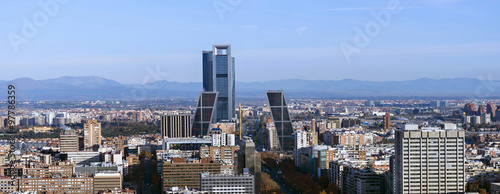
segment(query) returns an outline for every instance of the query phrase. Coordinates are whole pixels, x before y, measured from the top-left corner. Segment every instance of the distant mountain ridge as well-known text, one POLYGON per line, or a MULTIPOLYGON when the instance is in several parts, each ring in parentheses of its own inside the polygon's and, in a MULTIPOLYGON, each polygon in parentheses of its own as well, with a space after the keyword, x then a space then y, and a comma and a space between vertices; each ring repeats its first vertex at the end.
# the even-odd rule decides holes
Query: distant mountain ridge
MULTIPOLYGON (((381 82, 352 80, 354 79, 334 80, 313 80, 293 79, 258 82, 236 82, 236 92, 237 98, 265 98, 265 90, 284 90, 288 98, 366 98, 387 96, 396 98, 416 96, 427 97, 462 97, 466 98, 483 97, 493 97, 500 96, 500 81, 484 80, 469 78, 460 78, 438 79, 422 78, 417 80, 401 81, 387 81, 381 82)), ((18 99, 31 100, 61 100, 65 101, 82 100, 134 100, 167 99, 175 98, 182 99, 196 99, 202 88, 202 83, 196 82, 177 82, 159 81, 148 83, 144 85, 122 84, 116 81, 95 76, 77 77, 66 76, 58 78, 42 80, 36 80, 29 78, 21 78, 8 81, 0 81, 0 86, 6 88, 9 83, 15 84, 17 88, 18 99)))

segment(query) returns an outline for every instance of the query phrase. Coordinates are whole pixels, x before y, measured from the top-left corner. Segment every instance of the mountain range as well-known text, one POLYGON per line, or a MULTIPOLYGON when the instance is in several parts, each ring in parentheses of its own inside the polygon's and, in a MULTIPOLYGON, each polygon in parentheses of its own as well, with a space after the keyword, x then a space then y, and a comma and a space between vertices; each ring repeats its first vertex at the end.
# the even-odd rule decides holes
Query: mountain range
MULTIPOLYGON (((470 78, 433 79, 425 78, 416 80, 402 81, 387 81, 381 82, 346 79, 342 80, 312 80, 294 79, 257 82, 236 82, 236 97, 242 99, 264 99, 266 90, 283 90, 288 98, 381 98, 435 97, 482 98, 500 97, 500 81, 492 80, 482 80, 470 78)), ((142 85, 124 84, 111 80, 95 76, 79 77, 64 76, 59 78, 42 80, 36 80, 28 78, 23 78, 7 81, 0 81, 0 87, 7 89, 7 84, 15 84, 17 99, 34 101, 43 100, 66 101, 85 100, 120 100, 124 101, 133 100, 174 99, 197 99, 199 93, 202 89, 202 83, 196 82, 176 82, 160 81, 152 82, 142 85)))

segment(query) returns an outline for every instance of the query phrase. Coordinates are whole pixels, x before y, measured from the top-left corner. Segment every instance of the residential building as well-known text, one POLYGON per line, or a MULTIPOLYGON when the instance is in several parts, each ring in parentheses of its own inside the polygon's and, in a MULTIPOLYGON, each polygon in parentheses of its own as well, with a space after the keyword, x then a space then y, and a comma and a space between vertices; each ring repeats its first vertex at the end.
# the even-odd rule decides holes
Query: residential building
POLYGON ((16 190, 15 180, 5 176, 0 176, 0 192, 3 193, 14 193, 16 190))
POLYGON ((492 183, 491 186, 491 194, 500 194, 500 183, 492 183))
POLYGON ((16 179, 17 190, 25 192, 34 192, 63 193, 82 193, 93 194, 93 185, 94 179, 90 177, 70 177, 68 178, 20 178, 16 179))
POLYGON ((354 194, 382 194, 382 184, 381 180, 382 180, 381 176, 376 173, 371 169, 367 168, 362 168, 348 167, 343 169, 342 176, 343 181, 342 186, 342 193, 354 194))
POLYGON ((235 146, 235 135, 233 134, 219 133, 221 134, 213 134, 212 137, 212 146, 218 147, 223 146, 235 146))
POLYGON ((226 147, 226 146, 217 147, 213 146, 208 146, 210 147, 201 147, 200 150, 200 157, 203 158, 212 158, 210 159, 214 161, 227 160, 234 160, 235 158, 235 152, 240 148, 235 146, 230 146, 226 147))
POLYGON ((97 120, 92 119, 88 119, 86 123, 84 125, 84 148, 87 150, 92 150, 92 147, 95 145, 101 145, 101 123, 97 122, 97 120))
MULTIPOLYGON (((390 130, 391 126, 391 114, 387 112, 384 117, 384 129, 389 130, 390 130)), ((439 104, 438 105, 439 107, 439 104)))
POLYGON ((465 133, 461 130, 457 130, 455 125, 445 124, 445 129, 429 128, 425 128, 419 129, 418 125, 413 125, 407 124, 400 130, 396 131, 395 158, 395 194, 410 193, 461 193, 465 191, 465 184, 464 153, 465 143, 464 139, 465 133))

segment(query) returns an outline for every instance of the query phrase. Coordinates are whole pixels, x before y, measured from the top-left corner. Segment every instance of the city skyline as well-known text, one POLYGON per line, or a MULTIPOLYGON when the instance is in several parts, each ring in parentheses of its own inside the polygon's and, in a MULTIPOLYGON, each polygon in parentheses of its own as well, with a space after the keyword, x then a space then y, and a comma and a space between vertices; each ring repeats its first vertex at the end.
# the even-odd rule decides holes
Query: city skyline
POLYGON ((427 77, 435 79, 461 77, 488 79, 489 73, 500 70, 495 63, 499 58, 498 53, 500 47, 498 31, 499 27, 492 17, 499 6, 498 2, 487 2, 480 4, 469 1, 443 0, 438 1, 400 2, 398 13, 392 15, 389 24, 379 23, 382 27, 358 53, 350 55, 349 63, 341 50, 343 43, 353 45, 352 39, 357 36, 357 29, 363 31, 366 25, 379 21, 372 13, 387 11, 387 1, 353 2, 324 2, 320 4, 309 4, 294 2, 239 1, 222 12, 214 8, 217 1, 195 3, 177 2, 99 2, 99 6, 74 1, 59 5, 45 25, 40 24, 34 36, 24 37, 22 29, 36 14, 45 11, 37 2, 2 2, 3 11, 0 19, 4 25, 0 29, 5 38, 0 41, 0 64, 10 74, 2 76, 2 81, 23 77, 45 79, 66 76, 100 76, 127 84, 141 84, 150 71, 158 65, 164 81, 201 82, 201 73, 199 51, 212 44, 233 44, 233 55, 238 56, 237 80, 246 82, 296 78, 318 80, 334 80, 349 79, 379 81, 394 81, 409 80, 427 77), (12 33, 26 38, 17 47, 12 44, 12 33), (282 75, 273 77, 272 71, 285 71, 282 75), (94 15, 85 14, 94 10, 94 15))
POLYGON ((337 194, 500 193, 500 76, 494 72, 500 72, 500 23, 496 21, 500 1, 445 0, 299 1, 228 0, 194 1, 110 1, 29 0, 0 2, 0 58, 0 66, 5 73, 0 79, 0 86, 5 89, 0 116, 0 193, 124 193, 128 194, 171 193, 208 193, 285 194, 304 193, 337 194))

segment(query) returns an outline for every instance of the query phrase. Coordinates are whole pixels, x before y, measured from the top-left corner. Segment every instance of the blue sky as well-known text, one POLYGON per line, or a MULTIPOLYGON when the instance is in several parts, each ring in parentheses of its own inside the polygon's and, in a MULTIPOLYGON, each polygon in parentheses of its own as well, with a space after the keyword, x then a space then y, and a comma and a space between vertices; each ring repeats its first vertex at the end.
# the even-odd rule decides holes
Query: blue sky
POLYGON ((395 1, 385 0, 315 1, 211 0, 190 1, 144 0, 73 1, 57 3, 59 10, 45 11, 39 3, 52 2, 56 0, 22 1, 0 1, 0 66, 2 70, 0 80, 9 80, 22 77, 45 79, 67 76, 88 76, 93 75, 111 79, 124 83, 140 83, 162 79, 169 81, 201 82, 201 51, 211 49, 211 44, 232 44, 232 52, 236 60, 236 81, 262 81, 293 78, 331 80, 350 79, 377 81, 392 81, 425 78, 449 78, 460 77, 500 79, 500 21, 500 1, 494 0, 475 1, 469 0, 431 0, 395 1), (361 47, 355 45, 353 39, 358 36, 357 29, 366 34, 366 26, 377 24, 381 28, 367 28, 372 31, 369 42, 361 47), (382 25, 371 13, 390 13, 391 18, 387 25, 382 25), (345 44, 353 46, 358 53, 351 54, 349 62, 341 50, 345 44), (388 2, 400 2, 396 15, 388 10, 388 2), (23 35, 23 28, 30 22, 37 31, 23 35), (38 17, 37 27, 33 21, 33 15, 38 17), (152 71, 161 76, 151 76, 152 71))

